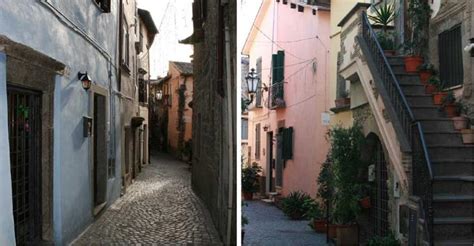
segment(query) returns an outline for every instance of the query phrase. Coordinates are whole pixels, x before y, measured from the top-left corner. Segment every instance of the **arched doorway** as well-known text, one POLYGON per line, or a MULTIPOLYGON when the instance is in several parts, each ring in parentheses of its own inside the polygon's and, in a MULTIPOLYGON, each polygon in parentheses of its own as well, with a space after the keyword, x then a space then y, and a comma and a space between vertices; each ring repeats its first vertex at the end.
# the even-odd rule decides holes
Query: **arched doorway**
POLYGON ((370 210, 370 220, 372 227, 372 232, 374 235, 385 236, 389 233, 389 223, 388 219, 389 211, 388 203, 389 199, 388 192, 388 187, 387 183, 388 179, 387 160, 386 162, 384 147, 376 134, 370 133, 367 138, 370 149, 371 156, 371 160, 369 168, 371 172, 369 181, 371 186, 371 202, 372 206, 370 210))

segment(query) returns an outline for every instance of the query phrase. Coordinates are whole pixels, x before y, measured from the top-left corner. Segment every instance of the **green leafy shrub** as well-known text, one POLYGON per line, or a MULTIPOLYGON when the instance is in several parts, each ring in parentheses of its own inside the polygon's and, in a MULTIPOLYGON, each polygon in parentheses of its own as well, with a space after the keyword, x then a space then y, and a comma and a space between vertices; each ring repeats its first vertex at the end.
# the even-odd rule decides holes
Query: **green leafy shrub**
POLYGON ((312 199, 307 193, 300 191, 294 191, 296 192, 291 192, 288 196, 282 199, 282 209, 284 213, 292 219, 298 220, 304 218, 305 215, 308 211, 309 210, 312 199))
POLYGON ((322 165, 319 175, 317 180, 318 186, 317 196, 321 199, 324 204, 325 207, 326 203, 330 202, 334 192, 334 175, 333 171, 331 167, 332 160, 331 159, 331 153, 329 152, 325 161, 322 165))
POLYGON ((258 191, 259 189, 259 185, 257 181, 258 177, 259 177, 262 170, 262 169, 257 163, 253 163, 252 166, 244 166, 242 169, 242 191, 245 192, 254 193, 258 191))
POLYGON ((367 245, 368 246, 400 246, 401 244, 395 237, 391 232, 390 234, 384 237, 376 236, 368 240, 367 245))

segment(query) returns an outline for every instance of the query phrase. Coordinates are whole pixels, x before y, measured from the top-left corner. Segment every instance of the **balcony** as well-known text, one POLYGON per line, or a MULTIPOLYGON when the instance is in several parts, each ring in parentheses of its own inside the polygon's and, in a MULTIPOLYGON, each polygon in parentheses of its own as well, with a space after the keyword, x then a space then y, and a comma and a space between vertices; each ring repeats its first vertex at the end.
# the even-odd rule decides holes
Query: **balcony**
POLYGON ((279 82, 281 83, 276 83, 271 85, 269 89, 269 96, 268 107, 271 109, 284 108, 286 105, 284 99, 284 82, 279 82))

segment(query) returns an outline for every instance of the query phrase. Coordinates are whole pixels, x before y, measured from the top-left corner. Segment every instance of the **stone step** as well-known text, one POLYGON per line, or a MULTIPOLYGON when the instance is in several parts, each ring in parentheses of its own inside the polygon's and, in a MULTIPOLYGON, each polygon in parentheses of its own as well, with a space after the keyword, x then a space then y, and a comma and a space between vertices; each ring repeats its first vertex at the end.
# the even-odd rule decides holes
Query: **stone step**
POLYGON ((405 63, 404 62, 404 56, 387 56, 388 61, 391 66, 398 65, 403 65, 403 67, 405 63))
POLYGON ((448 159, 442 158, 440 159, 431 159, 432 168, 435 175, 456 176, 456 175, 461 176, 474 176, 474 160, 470 160, 448 159))
POLYGON ((440 118, 444 117, 444 113, 438 109, 440 108, 436 106, 426 106, 418 105, 416 106, 412 106, 411 109, 415 117, 415 119, 422 118, 432 118, 430 117, 436 118, 440 118))
POLYGON ((443 118, 419 118, 415 117, 421 124, 424 131, 454 131, 454 127, 451 119, 443 118))
POLYGON ((446 131, 432 132, 433 131, 427 132, 425 130, 424 134, 425 140, 427 145, 437 145, 435 144, 451 146, 452 145, 459 145, 463 144, 462 140, 462 136, 457 132, 446 131))
POLYGON ((435 145, 428 145, 428 150, 431 159, 443 158, 448 157, 453 157, 461 159, 474 159, 474 146, 466 145, 463 144, 459 145, 452 145, 448 146, 439 144, 435 145))
POLYGON ((403 62, 403 64, 399 64, 396 63, 392 64, 391 65, 392 70, 395 74, 400 73, 405 73, 405 66, 403 62))
POLYGON ((417 106, 433 106, 433 101, 432 96, 428 95, 405 95, 406 98, 410 107, 417 106))
POLYGON ((473 176, 435 176, 433 182, 433 194, 436 195, 444 194, 457 195, 472 195, 472 191, 474 190, 474 182, 473 176))
POLYGON ((422 85, 418 74, 414 73, 397 73, 395 75, 401 86, 408 85, 422 85))
POLYGON ((474 195, 467 195, 459 196, 448 194, 442 194, 440 195, 433 195, 433 205, 434 217, 440 217, 438 218, 449 217, 468 217, 474 214, 473 206, 474 200, 474 195))
POLYGON ((425 86, 421 84, 404 84, 402 85, 401 86, 402 90, 405 96, 418 95, 429 95, 425 93, 425 86))
POLYGON ((472 246, 473 244, 473 240, 471 239, 467 239, 465 240, 448 240, 436 241, 434 242, 434 246, 472 246))
POLYGON ((433 225, 433 237, 435 241, 444 240, 463 240, 472 239, 472 234, 474 227, 474 218, 470 217, 447 217, 443 218, 434 218, 433 225))

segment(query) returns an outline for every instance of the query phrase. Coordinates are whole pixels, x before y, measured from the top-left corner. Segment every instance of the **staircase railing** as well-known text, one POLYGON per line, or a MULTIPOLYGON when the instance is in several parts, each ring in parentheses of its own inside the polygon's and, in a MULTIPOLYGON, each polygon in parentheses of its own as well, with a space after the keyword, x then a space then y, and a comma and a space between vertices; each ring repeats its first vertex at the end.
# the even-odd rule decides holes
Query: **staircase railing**
POLYGON ((432 185, 433 175, 431 163, 424 136, 422 127, 420 122, 416 121, 402 90, 400 84, 393 71, 387 59, 372 27, 368 19, 366 12, 362 12, 362 37, 371 53, 370 55, 376 67, 383 86, 384 86, 407 140, 410 141, 413 159, 412 164, 412 187, 413 195, 418 196, 421 200, 422 216, 425 222, 425 230, 427 233, 426 237, 432 245, 432 225, 433 221, 432 214, 432 185))

